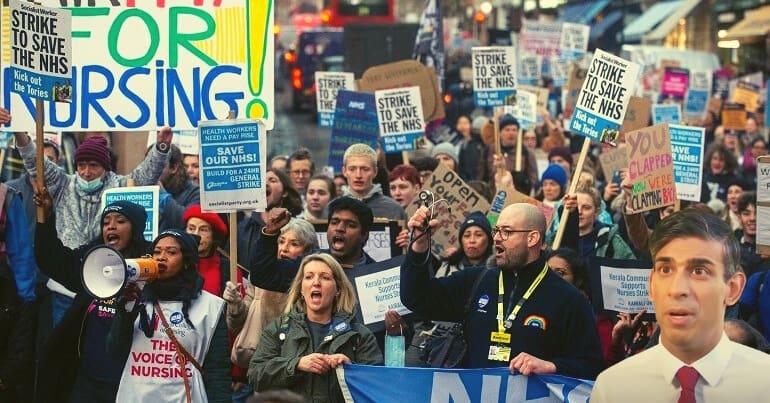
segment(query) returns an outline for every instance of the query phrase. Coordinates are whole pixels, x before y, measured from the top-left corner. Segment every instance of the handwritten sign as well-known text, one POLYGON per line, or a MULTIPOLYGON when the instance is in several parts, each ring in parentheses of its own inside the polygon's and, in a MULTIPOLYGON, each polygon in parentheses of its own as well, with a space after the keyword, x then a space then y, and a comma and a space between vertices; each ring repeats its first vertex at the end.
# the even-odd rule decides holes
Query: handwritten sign
MULTIPOLYGON (((82 131, 151 130, 168 125, 178 130, 196 129, 199 121, 222 119, 232 110, 239 117, 264 120, 266 129, 272 129, 275 116, 274 103, 274 54, 273 12, 275 5, 274 0, 254 1, 232 0, 202 1, 176 0, 175 1, 128 1, 76 1, 74 6, 67 8, 72 13, 72 23, 67 33, 72 37, 71 77, 72 93, 77 95, 71 103, 51 102, 46 103, 46 127, 56 130, 82 131)), ((11 131, 26 131, 35 125, 34 103, 27 95, 11 94, 10 80, 1 80, 1 104, 12 112, 11 131)), ((60 9, 62 4, 73 3, 56 0, 35 0, 40 5, 60 9)), ((3 41, 3 55, 10 53, 10 41, 3 41)), ((2 77, 11 77, 10 69, 3 64, 2 77)))
POLYGON ((472 47, 473 88, 475 104, 480 107, 492 107, 505 105, 507 98, 514 95, 516 90, 516 52, 513 46, 501 47, 472 47))
POLYGON ((619 148, 614 148, 601 152, 598 156, 605 180, 608 182, 613 178, 615 171, 624 170, 628 168, 628 155, 625 149, 618 147, 619 148))
POLYGON ((10 48, 11 68, 9 74, 12 82, 10 89, 19 94, 38 99, 56 102, 71 102, 72 98, 72 44, 71 11, 27 3, 23 3, 18 0, 10 0, 10 48))
POLYGON ((676 200, 676 191, 674 181, 673 162, 668 124, 665 123, 626 133, 626 138, 629 163, 628 176, 633 183, 631 195, 628 205, 633 212, 640 212, 652 210, 661 207, 674 204, 676 200))
POLYGON ((687 200, 696 202, 700 201, 702 180, 704 147, 705 141, 705 129, 701 127, 693 127, 677 125, 669 125, 669 131, 671 135, 671 145, 674 168, 674 178, 676 186, 677 198, 681 200, 687 200))
POLYGON ((316 103, 318 114, 318 123, 319 127, 332 127, 338 91, 343 89, 350 90, 355 90, 355 78, 353 73, 339 72, 315 72, 316 98, 316 103))
POLYGON ((569 130, 598 141, 613 143, 619 133, 626 109, 640 69, 638 64, 628 61, 598 49, 592 60, 578 98, 575 113, 570 122, 569 130))
POLYGON ((563 22, 561 29, 560 54, 562 59, 571 61, 581 59, 586 53, 588 47, 590 36, 590 27, 587 25, 568 22, 563 22))
MULTIPOLYGON (((476 211, 481 211, 485 213, 489 210, 490 206, 486 199, 463 181, 458 174, 448 168, 443 164, 439 164, 427 182, 423 185, 423 189, 430 190, 435 196, 437 200, 442 199, 448 201, 437 203, 434 209, 434 218, 438 219, 440 223, 437 229, 432 235, 431 251, 438 256, 447 246, 459 246, 458 231, 467 214, 476 211)), ((407 208, 407 215, 411 216, 422 204, 419 197, 415 197, 407 208)))
POLYGON ((257 211, 266 211, 266 194, 264 177, 266 162, 266 134, 264 126, 261 121, 247 120, 224 120, 216 121, 200 122, 199 135, 201 147, 200 154, 201 206, 204 211, 227 212, 250 209, 257 211))
POLYGON ((651 115, 652 102, 649 98, 643 97, 632 96, 629 101, 628 107, 625 115, 621 129, 622 134, 633 130, 637 130, 648 126, 650 121, 651 115))
POLYGON ((331 134, 329 150, 328 165, 334 168, 335 172, 340 172, 342 169, 344 153, 350 145, 361 143, 367 144, 376 150, 379 133, 379 128, 374 94, 370 93, 344 90, 339 90, 337 94, 335 112, 331 134))
POLYGON ((652 108, 653 124, 668 123, 678 124, 682 121, 681 106, 677 103, 666 103, 664 104, 655 104, 652 108))
POLYGON ((770 255, 770 156, 760 156, 757 161, 757 178, 756 207, 756 237, 757 253, 766 255, 770 255))
POLYGON ((102 194, 102 199, 101 210, 104 210, 107 205, 116 201, 129 201, 144 207, 147 214, 147 218, 143 234, 145 240, 150 241, 154 240, 157 236, 159 232, 159 186, 148 186, 126 187, 106 189, 102 194))
POLYGON ((424 126, 422 106, 419 87, 414 87, 401 88, 375 91, 375 95, 380 134, 385 153, 390 153, 413 150, 417 149, 417 142, 424 134, 424 126))

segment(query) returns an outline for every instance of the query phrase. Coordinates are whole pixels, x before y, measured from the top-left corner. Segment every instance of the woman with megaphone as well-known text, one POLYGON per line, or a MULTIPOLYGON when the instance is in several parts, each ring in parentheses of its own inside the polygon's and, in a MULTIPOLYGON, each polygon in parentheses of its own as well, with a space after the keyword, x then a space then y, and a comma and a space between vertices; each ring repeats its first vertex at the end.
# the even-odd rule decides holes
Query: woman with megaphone
POLYGON ((115 402, 208 402, 208 395, 206 390, 210 383, 204 381, 204 364, 217 361, 211 355, 213 350, 209 349, 212 340, 221 338, 216 333, 219 329, 226 332, 226 328, 217 326, 224 306, 224 300, 208 292, 203 292, 203 279, 198 271, 198 236, 182 231, 171 229, 163 232, 153 241, 152 258, 157 264, 158 276, 156 280, 146 283, 140 294, 134 286, 126 288, 116 307, 116 315, 107 338, 107 352, 113 357, 126 358, 115 402))
POLYGON ((113 358, 107 355, 105 341, 116 312, 116 298, 98 299, 87 293, 82 280, 82 261, 89 251, 98 246, 109 246, 127 258, 138 258, 150 252, 150 244, 143 236, 147 215, 143 207, 129 201, 116 201, 106 206, 101 215, 101 236, 89 243, 75 249, 66 248, 58 238, 55 219, 52 210, 52 200, 45 189, 41 192, 36 189, 34 202, 45 210, 46 222, 37 224, 35 236, 35 252, 37 264, 42 272, 77 293, 74 303, 51 334, 42 356, 38 376, 39 384, 37 401, 44 402, 58 401, 81 402, 114 402, 125 360, 113 358))

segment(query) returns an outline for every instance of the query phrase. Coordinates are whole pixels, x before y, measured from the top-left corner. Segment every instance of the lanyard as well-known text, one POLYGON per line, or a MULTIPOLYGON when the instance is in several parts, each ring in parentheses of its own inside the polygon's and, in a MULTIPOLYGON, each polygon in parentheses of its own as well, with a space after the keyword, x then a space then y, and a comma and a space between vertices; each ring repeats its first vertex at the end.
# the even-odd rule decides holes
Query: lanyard
MULTIPOLYGON (((512 324, 523 305, 529 298, 541 282, 549 269, 546 263, 541 271, 530 286, 525 292, 514 308, 512 310, 507 319, 504 322, 504 290, 502 269, 500 270, 499 279, 499 283, 498 312, 497 316, 498 324, 498 331, 502 333, 512 326, 512 324)), ((513 289, 512 296, 514 291, 513 289)))

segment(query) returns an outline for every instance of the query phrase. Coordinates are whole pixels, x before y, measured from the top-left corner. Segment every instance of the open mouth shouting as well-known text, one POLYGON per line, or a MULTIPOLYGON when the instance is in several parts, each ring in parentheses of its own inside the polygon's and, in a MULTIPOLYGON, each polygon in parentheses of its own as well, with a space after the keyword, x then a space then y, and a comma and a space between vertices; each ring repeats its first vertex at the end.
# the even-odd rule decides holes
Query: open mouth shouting
POLYGON ((118 246, 121 240, 120 236, 116 233, 107 233, 105 236, 107 246, 108 245, 114 247, 118 246))
POLYGON ((333 236, 329 244, 329 248, 333 250, 343 250, 346 246, 346 238, 342 235, 338 234, 333 236))

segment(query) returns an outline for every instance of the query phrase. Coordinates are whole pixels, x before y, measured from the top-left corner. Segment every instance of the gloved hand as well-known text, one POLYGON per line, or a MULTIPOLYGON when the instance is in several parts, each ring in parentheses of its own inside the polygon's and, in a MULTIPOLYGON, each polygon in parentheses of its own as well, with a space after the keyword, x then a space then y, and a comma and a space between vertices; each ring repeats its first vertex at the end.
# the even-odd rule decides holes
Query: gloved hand
POLYGON ((242 311, 243 307, 243 302, 241 297, 240 288, 238 284, 228 281, 224 291, 222 297, 228 304, 228 311, 232 314, 238 314, 242 311))

